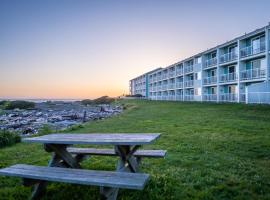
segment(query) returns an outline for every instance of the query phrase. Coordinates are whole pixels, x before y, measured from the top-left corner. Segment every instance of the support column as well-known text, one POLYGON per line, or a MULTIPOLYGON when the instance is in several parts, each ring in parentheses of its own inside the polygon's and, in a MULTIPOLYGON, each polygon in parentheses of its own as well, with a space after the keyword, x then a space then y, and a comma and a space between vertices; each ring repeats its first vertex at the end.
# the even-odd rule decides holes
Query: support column
POLYGON ((237 85, 238 86, 237 91, 238 95, 237 100, 238 104, 240 101, 240 73, 241 69, 240 71, 241 66, 240 59, 240 40, 238 40, 237 43, 237 48, 238 58, 236 68, 236 73, 238 78, 237 85))
POLYGON ((266 71, 266 81, 269 81, 270 69, 270 58, 269 54, 270 46, 269 48, 270 43, 269 39, 270 39, 269 37, 270 31, 269 27, 266 27, 265 34, 266 44, 265 42, 266 48, 266 64, 267 62, 266 71))
POLYGON ((220 62, 220 50, 221 49, 217 48, 217 74, 216 72, 217 80, 217 102, 220 102, 220 88, 219 84, 220 70, 219 64, 220 62))

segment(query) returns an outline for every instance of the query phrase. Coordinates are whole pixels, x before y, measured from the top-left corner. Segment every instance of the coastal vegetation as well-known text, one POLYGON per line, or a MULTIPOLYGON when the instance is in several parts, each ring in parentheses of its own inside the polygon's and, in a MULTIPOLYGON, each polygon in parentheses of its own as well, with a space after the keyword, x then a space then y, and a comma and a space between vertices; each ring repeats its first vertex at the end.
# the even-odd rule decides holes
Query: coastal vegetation
MULTIPOLYGON (((162 134, 160 139, 152 145, 142 147, 152 149, 166 149, 168 153, 165 159, 143 159, 141 171, 150 174, 151 178, 144 191, 120 190, 119 199, 127 200, 202 199, 270 199, 270 156, 270 122, 270 106, 260 105, 228 104, 195 103, 181 102, 170 102, 135 100, 119 100, 118 102, 126 108, 122 114, 103 120, 89 123, 67 130, 67 132, 82 133, 106 132, 119 133, 137 132, 136 133, 158 132, 162 134)), ((39 165, 47 165, 51 155, 45 152, 41 145, 37 144, 18 143, 16 145, 0 149, 0 168, 20 163, 39 165)), ((44 199, 48 200, 55 199, 97 199, 99 194, 99 188, 93 187, 66 184, 50 183, 44 199)), ((18 178, 0 177, 0 199, 14 199, 19 200, 28 199, 32 189, 23 187, 18 178)), ((115 169, 117 158, 93 156, 82 163, 83 167, 88 169, 109 170, 115 169)))
POLYGON ((115 100, 115 99, 108 96, 102 96, 100 97, 92 100, 90 99, 85 99, 80 102, 84 105, 93 105, 106 104, 110 104, 114 102, 115 100))
POLYGON ((0 130, 0 148, 7 147, 5 146, 10 146, 20 142, 21 141, 21 137, 16 133, 8 131, 0 130))
POLYGON ((31 109, 35 108, 35 103, 33 102, 26 101, 20 100, 17 100, 13 101, 2 101, 0 102, 0 106, 2 106, 2 108, 6 110, 21 109, 31 109))

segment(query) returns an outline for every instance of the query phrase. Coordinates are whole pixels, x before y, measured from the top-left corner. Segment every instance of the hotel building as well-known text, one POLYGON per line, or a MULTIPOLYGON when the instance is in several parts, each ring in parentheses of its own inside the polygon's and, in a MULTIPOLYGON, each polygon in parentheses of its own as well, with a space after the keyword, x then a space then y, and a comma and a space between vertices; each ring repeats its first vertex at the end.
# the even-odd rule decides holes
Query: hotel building
POLYGON ((258 29, 250 33, 243 35, 225 43, 200 53, 164 68, 159 68, 144 74, 130 81, 130 93, 133 95, 140 94, 151 100, 191 101, 231 102, 260 103, 270 103, 270 24, 268 26, 258 29))

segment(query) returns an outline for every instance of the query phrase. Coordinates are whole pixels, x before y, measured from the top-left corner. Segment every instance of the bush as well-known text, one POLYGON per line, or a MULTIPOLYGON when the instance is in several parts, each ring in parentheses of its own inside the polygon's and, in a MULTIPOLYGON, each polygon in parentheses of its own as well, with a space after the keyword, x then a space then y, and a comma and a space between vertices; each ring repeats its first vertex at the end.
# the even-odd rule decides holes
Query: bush
POLYGON ((107 96, 104 96, 100 97, 96 99, 92 100, 88 99, 83 100, 80 102, 84 105, 88 105, 103 104, 109 104, 115 101, 115 99, 107 96))
POLYGON ((104 96, 100 97, 96 99, 93 100, 93 103, 96 104, 110 104, 115 101, 115 99, 107 96, 104 96))
POLYGON ((84 105, 89 105, 93 104, 93 101, 89 99, 84 99, 86 100, 82 100, 81 103, 84 105))
POLYGON ((6 131, 0 131, 0 148, 1 148, 12 145, 16 143, 19 143, 21 141, 21 137, 17 134, 12 132, 6 131))
POLYGON ((30 109, 35 108, 35 103, 33 102, 31 102, 18 100, 16 101, 11 101, 6 103, 5 108, 5 109, 10 110, 17 109, 15 108, 22 109, 30 109))

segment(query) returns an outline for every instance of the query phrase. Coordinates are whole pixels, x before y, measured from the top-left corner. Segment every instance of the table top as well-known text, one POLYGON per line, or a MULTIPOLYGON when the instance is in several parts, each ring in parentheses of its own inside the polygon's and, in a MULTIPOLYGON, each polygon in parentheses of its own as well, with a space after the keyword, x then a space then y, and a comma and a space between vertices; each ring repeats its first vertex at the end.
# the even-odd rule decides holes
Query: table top
POLYGON ((67 134, 61 133, 55 133, 57 134, 52 134, 41 136, 23 139, 24 142, 38 143, 49 144, 65 144, 69 145, 74 144, 84 144, 105 145, 139 145, 150 144, 160 137, 160 133, 86 133, 82 134, 66 133, 67 134))

